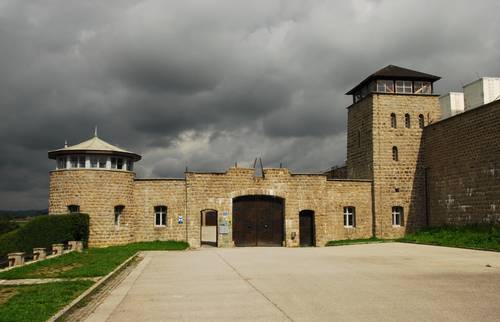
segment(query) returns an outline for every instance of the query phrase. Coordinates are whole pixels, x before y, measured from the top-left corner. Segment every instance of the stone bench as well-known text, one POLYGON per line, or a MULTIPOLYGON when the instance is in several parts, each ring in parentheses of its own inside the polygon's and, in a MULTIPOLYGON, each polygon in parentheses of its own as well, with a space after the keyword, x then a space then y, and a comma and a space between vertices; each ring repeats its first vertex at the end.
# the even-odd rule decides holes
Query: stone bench
POLYGON ((68 243, 68 247, 69 251, 73 251, 82 252, 83 250, 83 242, 81 241, 69 241, 68 243))
POLYGON ((24 265, 25 259, 25 253, 23 252, 17 252, 13 253, 9 253, 8 256, 8 265, 9 267, 20 266, 24 265))
POLYGON ((58 256, 63 254, 64 250, 64 244, 52 244, 52 256, 58 256))
POLYGON ((34 248, 33 251, 33 260, 36 261, 46 259, 47 254, 46 252, 46 248, 34 248))

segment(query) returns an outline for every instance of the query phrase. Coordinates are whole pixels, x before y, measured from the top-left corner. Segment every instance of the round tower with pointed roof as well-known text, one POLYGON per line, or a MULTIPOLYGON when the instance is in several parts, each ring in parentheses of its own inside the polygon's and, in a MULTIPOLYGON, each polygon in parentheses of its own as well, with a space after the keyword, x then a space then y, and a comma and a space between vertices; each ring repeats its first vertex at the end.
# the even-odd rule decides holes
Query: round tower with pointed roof
POLYGON ((93 137, 81 143, 55 150, 48 152, 48 158, 56 160, 56 168, 50 174, 49 214, 79 213, 87 213, 90 217, 90 231, 89 242, 90 246, 105 246, 133 242, 135 225, 134 218, 135 210, 133 199, 133 190, 135 174, 133 171, 134 163, 141 159, 140 155, 126 150, 111 144, 101 139, 95 133, 93 137))

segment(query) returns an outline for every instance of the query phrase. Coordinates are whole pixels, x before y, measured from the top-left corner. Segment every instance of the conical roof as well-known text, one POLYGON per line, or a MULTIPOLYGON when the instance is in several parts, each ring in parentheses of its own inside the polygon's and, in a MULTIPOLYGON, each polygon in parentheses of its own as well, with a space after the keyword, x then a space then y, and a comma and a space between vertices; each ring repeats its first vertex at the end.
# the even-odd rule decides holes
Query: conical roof
POLYGON ((80 143, 72 146, 68 146, 61 149, 50 151, 48 154, 49 158, 54 159, 58 156, 62 155, 79 153, 108 154, 112 154, 125 156, 137 161, 141 159, 141 156, 137 154, 118 147, 107 142, 101 139, 96 135, 90 139, 80 143))

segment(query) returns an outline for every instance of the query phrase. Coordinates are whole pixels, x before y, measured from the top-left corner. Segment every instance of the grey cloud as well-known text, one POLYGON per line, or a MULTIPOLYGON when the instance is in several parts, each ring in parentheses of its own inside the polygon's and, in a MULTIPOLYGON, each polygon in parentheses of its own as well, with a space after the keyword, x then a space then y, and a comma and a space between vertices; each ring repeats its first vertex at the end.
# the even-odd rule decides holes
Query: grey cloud
POLYGON ((443 76, 436 88, 443 93, 482 76, 499 76, 500 24, 496 16, 500 8, 499 1, 482 1, 472 5, 466 1, 268 1, 84 1, 0 1, 0 137, 0 177, 0 208, 24 208, 47 207, 48 172, 53 165, 46 155, 47 150, 61 147, 65 139, 74 144, 91 137, 93 126, 98 124, 100 136, 112 143, 143 154, 143 159, 136 167, 139 176, 181 176, 186 165, 195 170, 223 171, 235 162, 250 165, 255 157, 262 157, 266 166, 278 166, 281 161, 295 171, 319 171, 344 161, 346 106, 352 102, 344 93, 374 71, 390 63, 443 76))

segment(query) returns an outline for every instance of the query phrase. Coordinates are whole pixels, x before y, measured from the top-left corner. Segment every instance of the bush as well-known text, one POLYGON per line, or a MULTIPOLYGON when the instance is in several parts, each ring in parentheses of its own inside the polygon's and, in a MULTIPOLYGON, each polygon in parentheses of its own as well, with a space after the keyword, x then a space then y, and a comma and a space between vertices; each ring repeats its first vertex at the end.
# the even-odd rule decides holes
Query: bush
POLYGON ((47 215, 38 217, 32 220, 25 225, 18 229, 7 233, 0 236, 0 260, 4 260, 8 253, 22 251, 31 254, 33 249, 37 247, 43 247, 50 249, 52 244, 57 243, 65 243, 71 240, 76 240, 83 241, 85 247, 88 243, 89 227, 89 217, 85 214, 73 214, 69 215, 65 215, 47 215))
POLYGON ((7 220, 1 220, 0 218, 0 235, 17 229, 20 227, 19 224, 13 221, 7 220))

